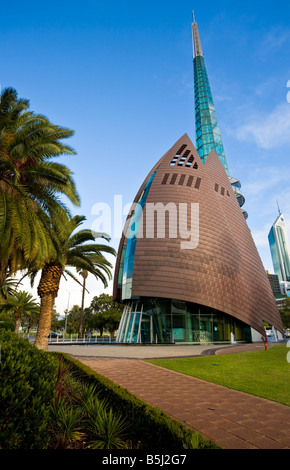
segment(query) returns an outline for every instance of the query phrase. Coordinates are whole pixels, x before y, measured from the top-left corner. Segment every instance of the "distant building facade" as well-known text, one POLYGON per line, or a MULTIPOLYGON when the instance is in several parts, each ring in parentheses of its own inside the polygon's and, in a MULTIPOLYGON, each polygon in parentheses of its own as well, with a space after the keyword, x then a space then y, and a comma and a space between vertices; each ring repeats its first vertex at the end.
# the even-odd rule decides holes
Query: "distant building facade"
POLYGON ((275 274, 271 274, 267 271, 268 278, 274 295, 279 311, 280 310, 284 307, 284 303, 285 295, 287 295, 281 287, 278 276, 275 274))
POLYGON ((268 278, 275 297, 277 296, 281 296, 282 295, 282 291, 281 290, 278 276, 275 274, 271 274, 268 272, 267 271, 268 278))
POLYGON ((287 230, 283 213, 279 211, 279 215, 272 226, 269 232, 268 237, 269 244, 270 248, 274 271, 278 277, 280 285, 281 292, 285 295, 290 295, 290 253, 288 237, 287 230))

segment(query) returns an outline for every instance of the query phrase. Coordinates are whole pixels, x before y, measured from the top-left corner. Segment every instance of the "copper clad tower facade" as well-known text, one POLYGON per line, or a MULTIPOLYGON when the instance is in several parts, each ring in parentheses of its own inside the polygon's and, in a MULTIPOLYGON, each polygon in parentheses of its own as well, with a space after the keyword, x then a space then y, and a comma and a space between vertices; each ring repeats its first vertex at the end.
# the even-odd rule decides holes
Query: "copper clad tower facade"
MULTIPOLYGON (((263 335, 265 331, 263 321, 283 332, 283 327, 270 284, 239 203, 226 166, 214 149, 203 160, 188 136, 184 134, 150 171, 137 193, 123 231, 116 262, 113 292, 114 300, 124 303, 124 309, 117 335, 117 342, 130 343, 166 343, 181 342, 190 343, 238 341, 251 341, 253 330, 263 335)), ((196 45, 196 50, 202 54, 199 36, 196 45)))
POLYGON ((216 153, 212 150, 204 165, 189 137, 185 134, 159 161, 146 178, 137 195, 127 221, 127 229, 121 241, 117 259, 113 298, 126 304, 117 339, 122 342, 174 342, 230 341, 232 332, 237 340, 250 340, 249 326, 260 333, 264 333, 263 320, 274 326, 279 330, 284 331, 270 284, 250 232, 224 168, 216 153))

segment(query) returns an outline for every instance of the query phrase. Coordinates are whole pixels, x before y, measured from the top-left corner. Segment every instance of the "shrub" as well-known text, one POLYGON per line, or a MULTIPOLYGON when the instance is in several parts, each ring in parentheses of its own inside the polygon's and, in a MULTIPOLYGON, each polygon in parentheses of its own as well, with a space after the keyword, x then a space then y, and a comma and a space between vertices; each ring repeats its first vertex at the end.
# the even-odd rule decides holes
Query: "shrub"
POLYGON ((37 349, 25 339, 21 339, 14 332, 0 330, 1 361, 0 366, 0 449, 43 449, 47 447, 49 439, 49 434, 48 430, 50 413, 50 404, 56 393, 56 385, 58 361, 46 352, 37 349))
POLYGON ((16 330, 15 329, 15 324, 13 318, 7 313, 1 313, 0 316, 0 330, 2 329, 12 331, 16 330))

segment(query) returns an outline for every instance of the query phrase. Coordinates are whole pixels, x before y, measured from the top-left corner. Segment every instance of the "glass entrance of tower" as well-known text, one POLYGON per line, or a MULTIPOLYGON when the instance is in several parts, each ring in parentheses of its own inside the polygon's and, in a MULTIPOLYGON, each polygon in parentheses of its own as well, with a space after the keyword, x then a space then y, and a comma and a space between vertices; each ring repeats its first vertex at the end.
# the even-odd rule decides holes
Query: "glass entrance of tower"
POLYGON ((181 301, 169 299, 141 299, 141 300, 127 304, 124 309, 117 335, 116 342, 125 343, 154 344, 190 343, 194 344, 223 342, 238 341, 251 341, 250 327, 236 319, 224 313, 211 309, 207 307, 181 301))

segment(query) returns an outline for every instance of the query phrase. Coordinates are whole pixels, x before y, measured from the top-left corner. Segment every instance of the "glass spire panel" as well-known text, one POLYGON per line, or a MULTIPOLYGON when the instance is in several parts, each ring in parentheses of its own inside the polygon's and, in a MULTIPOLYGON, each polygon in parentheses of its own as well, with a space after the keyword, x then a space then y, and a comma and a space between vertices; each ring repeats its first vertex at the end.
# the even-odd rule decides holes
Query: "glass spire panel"
MULTIPOLYGON (((219 126, 207 73, 197 24, 193 13, 192 33, 194 60, 193 58, 194 74, 195 104, 196 145, 196 147, 203 164, 212 150, 216 152, 229 178, 235 192, 239 204, 241 209, 245 202, 245 198, 237 189, 234 185, 239 184, 238 180, 230 176, 219 126)), ((246 220, 248 216, 246 211, 242 209, 243 214, 246 220)))
POLYGON ((229 175, 228 167, 225 154, 220 131, 209 82, 205 65, 204 57, 200 55, 194 58, 194 69, 195 91, 195 114, 197 146, 197 150, 203 162, 203 164, 211 151, 211 150, 215 150, 219 157, 228 175, 229 175))

